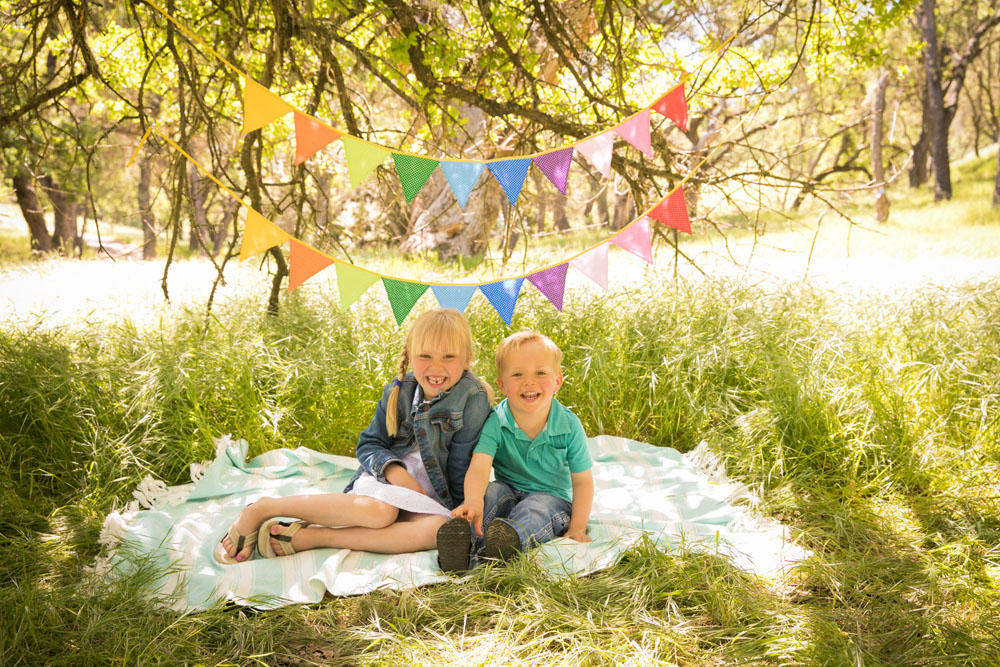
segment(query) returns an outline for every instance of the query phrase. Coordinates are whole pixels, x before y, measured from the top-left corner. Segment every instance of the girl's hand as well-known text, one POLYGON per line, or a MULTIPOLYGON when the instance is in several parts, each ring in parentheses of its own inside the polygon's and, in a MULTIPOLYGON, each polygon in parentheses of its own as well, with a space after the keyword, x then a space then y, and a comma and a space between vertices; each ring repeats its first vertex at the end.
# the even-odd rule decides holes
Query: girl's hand
POLYGON ((391 485, 407 488, 423 495, 428 495, 419 483, 406 469, 403 465, 394 462, 388 465, 385 470, 385 477, 391 485))
POLYGON ((589 543, 593 541, 586 533, 586 529, 585 527, 581 529, 574 529, 570 528, 564 536, 581 543, 589 543))

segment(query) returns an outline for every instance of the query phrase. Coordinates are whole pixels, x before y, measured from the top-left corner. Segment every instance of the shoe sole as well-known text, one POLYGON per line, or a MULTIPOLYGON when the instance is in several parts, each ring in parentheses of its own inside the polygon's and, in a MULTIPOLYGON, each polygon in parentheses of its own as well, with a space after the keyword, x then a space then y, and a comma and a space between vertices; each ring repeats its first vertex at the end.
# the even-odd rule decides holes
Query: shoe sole
POLYGON ((470 569, 471 547, 471 525, 466 519, 454 518, 442 525, 437 532, 436 539, 438 550, 438 563, 443 572, 463 572, 470 569))
POLYGON ((503 561, 508 561, 520 552, 520 538, 514 528, 505 522, 501 521, 493 521, 485 532, 485 542, 483 554, 485 558, 503 561))

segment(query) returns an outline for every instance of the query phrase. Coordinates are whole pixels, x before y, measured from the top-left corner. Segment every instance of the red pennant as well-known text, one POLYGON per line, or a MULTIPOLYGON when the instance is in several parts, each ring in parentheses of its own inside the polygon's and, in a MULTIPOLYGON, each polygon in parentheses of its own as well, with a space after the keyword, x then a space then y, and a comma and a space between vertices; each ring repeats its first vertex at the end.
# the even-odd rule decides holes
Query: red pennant
POLYGON ((684 87, 683 83, 677 86, 656 101, 651 108, 671 120, 683 131, 687 132, 687 125, 688 111, 684 87))
POLYGON ((290 239, 289 250, 289 280, 288 287, 290 292, 320 271, 324 269, 335 261, 313 248, 294 239, 290 239))
POLYGON ((300 164, 308 159, 317 152, 340 137, 342 133, 324 125, 314 118, 296 111, 294 114, 295 142, 296 147, 295 164, 300 164))
POLYGON ((682 186, 679 186, 676 190, 666 197, 653 209, 647 213, 648 216, 672 228, 691 234, 692 232, 682 186))

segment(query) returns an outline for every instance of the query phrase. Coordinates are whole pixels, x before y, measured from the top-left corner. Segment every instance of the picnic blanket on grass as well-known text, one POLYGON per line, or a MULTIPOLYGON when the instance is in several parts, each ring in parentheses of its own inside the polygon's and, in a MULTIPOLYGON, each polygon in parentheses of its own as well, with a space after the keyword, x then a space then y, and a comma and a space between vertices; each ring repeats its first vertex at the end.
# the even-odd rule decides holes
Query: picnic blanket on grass
MULTIPOLYGON (((338 596, 360 594, 383 588, 403 589, 450 580, 436 565, 436 550, 390 555, 351 550, 319 549, 273 559, 258 558, 235 565, 218 564, 213 555, 216 544, 247 504, 261 497, 341 492, 359 465, 354 458, 321 453, 307 448, 271 450, 247 462, 248 443, 225 436, 216 440, 217 454, 213 462, 191 465, 193 483, 170 487, 148 476, 136 490, 131 504, 108 515, 100 536, 106 552, 96 563, 99 577, 132 571, 140 561, 155 573, 148 585, 155 596, 179 611, 203 610, 224 601, 265 609, 291 604, 319 602, 327 593, 338 596)), ((539 566, 555 576, 579 576, 613 565, 644 533, 665 549, 698 548, 729 557, 739 568, 772 577, 809 554, 789 541, 786 529, 775 521, 756 517, 745 501, 751 497, 746 487, 729 481, 705 443, 687 454, 618 437, 599 436, 587 439, 595 478, 595 498, 588 529, 592 543, 580 543, 559 537, 532 552, 539 566)))

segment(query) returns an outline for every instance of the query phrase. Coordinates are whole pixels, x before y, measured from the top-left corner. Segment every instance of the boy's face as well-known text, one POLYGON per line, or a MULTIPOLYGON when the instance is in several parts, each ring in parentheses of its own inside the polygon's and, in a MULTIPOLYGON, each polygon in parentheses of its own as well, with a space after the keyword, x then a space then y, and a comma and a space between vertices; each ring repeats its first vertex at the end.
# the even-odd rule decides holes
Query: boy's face
POLYGON ((497 380, 499 388, 507 397, 509 406, 515 418, 532 415, 547 415, 554 394, 562 385, 563 379, 560 369, 556 364, 552 354, 541 341, 530 341, 508 356, 501 373, 497 380))
POLYGON ((450 389, 461 379, 463 372, 469 368, 469 359, 455 350, 447 349, 443 346, 430 345, 416 353, 411 361, 415 378, 422 389, 425 399, 432 399, 440 393, 450 389))

